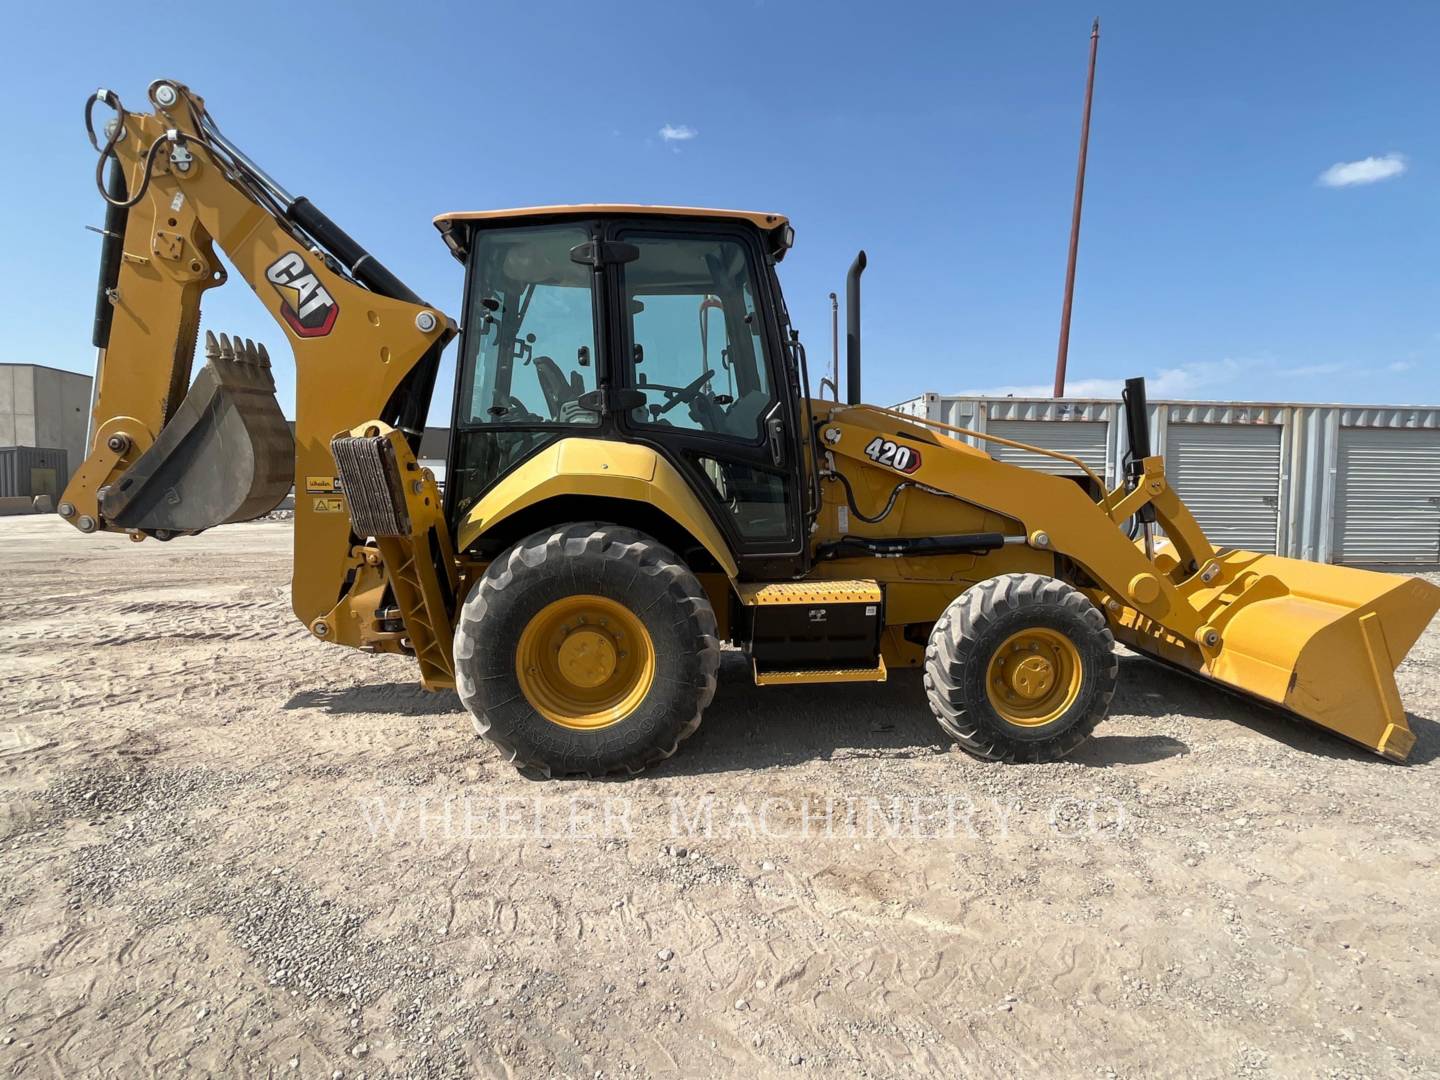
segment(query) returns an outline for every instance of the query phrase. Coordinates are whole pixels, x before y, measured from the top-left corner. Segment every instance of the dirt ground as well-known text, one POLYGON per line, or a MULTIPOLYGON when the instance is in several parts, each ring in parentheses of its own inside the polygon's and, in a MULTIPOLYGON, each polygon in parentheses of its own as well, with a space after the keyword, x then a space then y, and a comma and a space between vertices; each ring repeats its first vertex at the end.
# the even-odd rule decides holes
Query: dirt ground
POLYGON ((55 519, 0 519, 0 1075, 71 1076, 705 1075, 1438 1076, 1440 741, 1439 628, 1427 632, 1398 675, 1419 741, 1408 766, 1395 766, 1126 654, 1112 717, 1073 761, 1029 768, 982 764, 946 747, 912 671, 881 687, 755 688, 735 655, 699 732, 672 761, 632 781, 530 783, 476 739, 454 695, 420 692, 406 660, 360 654, 312 641, 288 612, 289 523, 243 524, 167 545, 81 536, 55 519))

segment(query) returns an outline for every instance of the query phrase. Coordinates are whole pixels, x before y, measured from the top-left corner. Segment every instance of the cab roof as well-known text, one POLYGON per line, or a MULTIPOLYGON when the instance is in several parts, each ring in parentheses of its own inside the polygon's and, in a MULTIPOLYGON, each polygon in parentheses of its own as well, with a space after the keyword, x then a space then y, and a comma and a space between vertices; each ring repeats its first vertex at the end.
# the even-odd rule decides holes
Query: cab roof
POLYGON ((457 237, 451 237, 453 227, 458 223, 539 220, 562 217, 631 215, 653 217, 704 218, 748 221, 768 233, 788 225, 788 219, 782 214, 730 209, 632 204, 564 204, 504 209, 450 212, 436 216, 432 221, 458 257, 463 257, 463 249, 456 244, 457 237))
POLYGON ((451 212, 434 217, 435 226, 442 227, 446 223, 464 221, 537 218, 579 215, 606 215, 627 214, 653 216, 702 217, 748 220, 766 231, 785 225, 787 218, 781 214, 730 209, 634 204, 563 204, 530 207, 488 210, 451 212))

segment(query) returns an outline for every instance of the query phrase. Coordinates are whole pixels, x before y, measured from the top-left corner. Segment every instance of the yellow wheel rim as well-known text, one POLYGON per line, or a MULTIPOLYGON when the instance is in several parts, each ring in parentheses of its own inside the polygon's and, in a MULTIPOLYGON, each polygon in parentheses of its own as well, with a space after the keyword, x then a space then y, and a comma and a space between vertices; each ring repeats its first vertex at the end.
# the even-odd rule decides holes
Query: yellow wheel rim
POLYGON ((1050 723, 1065 713, 1077 698, 1081 684, 1082 666, 1079 651, 1072 640, 1061 632, 1041 627, 1033 627, 1019 632, 1006 639, 991 657, 986 674, 986 691, 992 707, 1008 723, 1023 727, 1038 727, 1050 723))
POLYGON ((608 598, 588 594, 569 597, 548 604, 531 619, 521 634, 516 653, 516 670, 521 689, 532 706, 551 722, 570 729, 591 730, 607 727, 624 719, 646 698, 654 682, 655 670, 654 645, 642 621, 628 608, 608 598))

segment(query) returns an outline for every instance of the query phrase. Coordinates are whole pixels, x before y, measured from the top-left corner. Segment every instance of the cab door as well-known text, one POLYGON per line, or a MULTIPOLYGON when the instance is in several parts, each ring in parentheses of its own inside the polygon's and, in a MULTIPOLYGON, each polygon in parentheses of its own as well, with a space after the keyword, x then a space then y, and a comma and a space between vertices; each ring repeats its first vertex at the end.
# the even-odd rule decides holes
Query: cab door
POLYGON ((759 245, 749 231, 717 225, 691 227, 670 220, 663 224, 615 223, 608 234, 627 247, 614 267, 617 339, 611 373, 624 392, 619 424, 629 437, 657 448, 685 474, 730 542, 743 576, 755 579, 785 578, 803 572, 799 463, 796 454, 796 402, 784 390, 789 382, 759 245))

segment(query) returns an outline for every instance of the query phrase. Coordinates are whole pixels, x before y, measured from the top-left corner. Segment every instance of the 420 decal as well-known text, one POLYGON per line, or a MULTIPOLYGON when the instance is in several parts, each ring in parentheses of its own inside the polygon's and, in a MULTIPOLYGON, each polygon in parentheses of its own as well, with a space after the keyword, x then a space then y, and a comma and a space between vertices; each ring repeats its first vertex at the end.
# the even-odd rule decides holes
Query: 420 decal
POLYGON ((864 449, 865 455, 878 464, 887 466, 907 474, 915 473, 921 463, 921 456, 919 451, 910 447, 898 444, 894 441, 877 436, 864 449))

